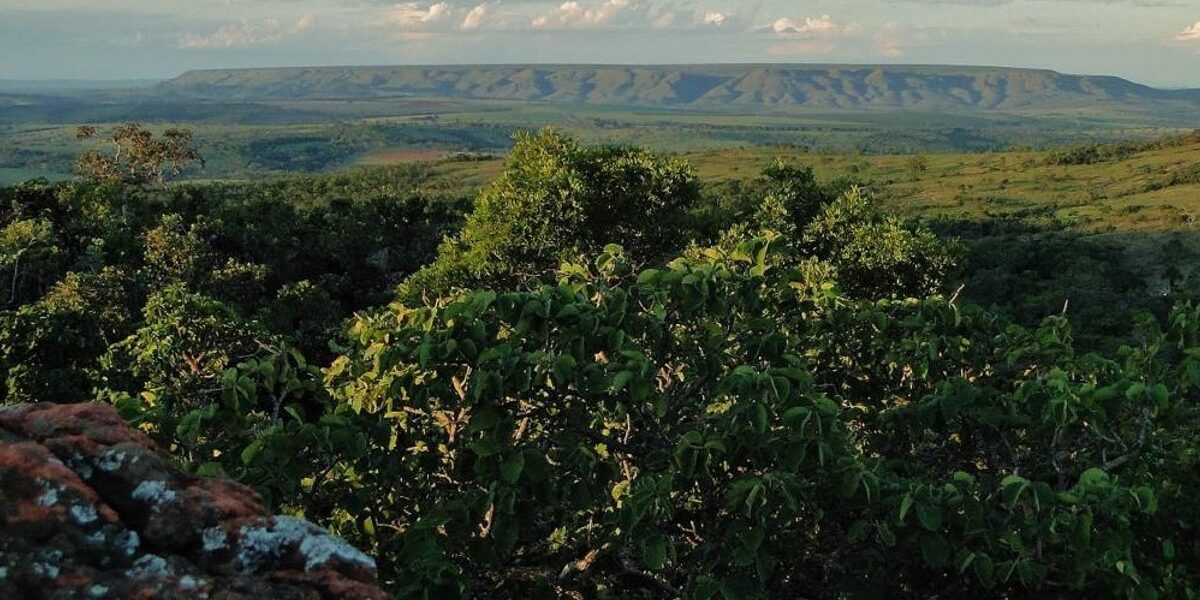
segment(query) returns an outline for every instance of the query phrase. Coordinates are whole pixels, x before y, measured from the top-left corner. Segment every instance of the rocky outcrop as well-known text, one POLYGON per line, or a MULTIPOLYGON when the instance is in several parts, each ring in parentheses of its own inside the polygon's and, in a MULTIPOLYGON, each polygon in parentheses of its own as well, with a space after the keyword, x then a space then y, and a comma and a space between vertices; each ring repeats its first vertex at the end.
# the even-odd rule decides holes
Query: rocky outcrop
POLYGON ((0 598, 175 599, 387 599, 375 583, 374 559, 302 519, 268 514, 257 494, 241 484, 184 475, 141 432, 128 426, 110 406, 93 404, 60 405, 42 404, 0 408, 0 598))

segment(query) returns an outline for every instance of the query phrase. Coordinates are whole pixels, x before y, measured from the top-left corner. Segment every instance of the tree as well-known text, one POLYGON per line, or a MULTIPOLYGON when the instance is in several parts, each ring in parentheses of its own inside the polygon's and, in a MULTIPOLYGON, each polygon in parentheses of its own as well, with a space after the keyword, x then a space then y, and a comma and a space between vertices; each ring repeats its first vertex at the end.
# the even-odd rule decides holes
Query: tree
POLYGON ((927 229, 920 227, 908 227, 898 219, 881 214, 861 189, 855 188, 822 208, 820 213, 802 232, 802 251, 827 261, 837 270, 840 285, 846 294, 859 298, 906 297, 920 298, 939 293, 963 252, 958 245, 941 239, 927 229))
POLYGON ((61 256, 61 249, 52 224, 45 218, 16 219, 0 229, 0 272, 7 273, 8 292, 4 303, 9 306, 17 306, 36 298, 53 283, 58 274, 58 266, 61 256))
POLYGON ((847 182, 818 184, 811 169, 798 169, 776 165, 764 171, 764 192, 754 215, 749 219, 750 227, 735 225, 726 235, 734 244, 743 241, 749 229, 782 233, 782 241, 795 264, 814 259, 822 261, 836 273, 843 293, 857 298, 922 297, 939 292, 963 252, 956 243, 940 239, 925 227, 909 225, 881 213, 864 190, 847 182))
POLYGON ((786 240, 769 235, 726 248, 711 248, 637 274, 617 246, 606 249, 591 266, 564 264, 558 283, 524 291, 480 290, 415 310, 399 304, 354 320, 349 351, 325 372, 334 399, 389 430, 375 433, 345 482, 363 519, 391 526, 370 533, 404 597, 578 595, 657 598, 894 597, 1185 597, 1198 585, 1192 529, 1198 521, 1195 440, 1200 430, 1200 311, 1180 306, 1165 333, 1147 323, 1139 344, 1116 360, 1074 353, 1066 320, 1056 316, 1034 330, 1009 325, 1003 318, 941 298, 857 300, 843 296, 827 270, 794 268, 786 240))
MULTIPOLYGON (((163 184, 168 178, 181 174, 188 166, 197 163, 203 166, 204 161, 193 146, 193 132, 187 129, 168 129, 159 136, 135 123, 129 123, 118 127, 104 140, 111 149, 107 154, 98 149, 90 149, 76 159, 76 172, 87 179, 98 182, 111 182, 140 187, 152 184, 163 184)), ((77 129, 77 138, 81 140, 94 139, 98 134, 98 129, 92 126, 82 126, 77 129)))
POLYGON ((399 296, 414 302, 444 294, 456 286, 489 285, 538 280, 553 273, 560 261, 594 253, 610 242, 620 241, 635 260, 645 261, 663 258, 687 244, 687 211, 699 201, 699 186, 692 168, 678 159, 658 156, 643 149, 605 146, 588 148, 549 129, 536 135, 520 134, 503 174, 480 194, 461 234, 443 243, 436 261, 403 283, 399 296))
POLYGON ((918 180, 929 168, 929 160, 927 156, 921 155, 911 155, 906 162, 906 166, 909 171, 911 179, 914 181, 918 180))

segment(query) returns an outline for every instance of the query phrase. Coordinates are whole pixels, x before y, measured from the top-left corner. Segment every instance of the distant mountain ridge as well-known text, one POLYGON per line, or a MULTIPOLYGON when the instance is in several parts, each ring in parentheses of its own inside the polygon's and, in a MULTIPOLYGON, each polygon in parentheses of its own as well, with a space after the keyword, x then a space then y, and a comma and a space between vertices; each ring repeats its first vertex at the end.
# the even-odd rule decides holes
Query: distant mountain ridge
POLYGON ((1162 90, 1111 76, 1068 75, 1048 70, 990 67, 867 65, 707 65, 663 66, 516 65, 510 66, 428 66, 283 68, 192 71, 157 87, 159 92, 184 97, 245 100, 339 98, 353 99, 410 96, 691 108, 768 107, 794 107, 820 109, 868 109, 966 112, 1083 109, 1096 106, 1162 110, 1200 114, 1200 90, 1162 90))

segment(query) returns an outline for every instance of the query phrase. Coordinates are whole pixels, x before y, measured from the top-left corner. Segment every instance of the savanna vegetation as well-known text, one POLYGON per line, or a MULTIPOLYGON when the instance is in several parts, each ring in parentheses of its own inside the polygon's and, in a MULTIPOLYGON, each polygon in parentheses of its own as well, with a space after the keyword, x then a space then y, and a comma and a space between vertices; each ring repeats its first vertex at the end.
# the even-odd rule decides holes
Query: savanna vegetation
MULTIPOLYGON (((2 187, 0 359, 3 401, 111 402, 194 472, 231 476, 257 488, 279 510, 305 515, 376 554, 385 584, 400 598, 1130 598, 1190 598, 1200 594, 1200 446, 1200 308, 1191 303, 1185 263, 1166 274, 1173 288, 1152 298, 1141 275, 1127 274, 1109 246, 1032 214, 928 220, 886 209, 891 191, 954 167, 935 156, 897 161, 895 182, 860 171, 822 178, 807 164, 769 162, 744 181, 704 181, 686 160, 633 147, 587 146, 554 131, 520 135, 496 177, 472 198, 422 165, 246 183, 159 183, 194 166, 186 131, 159 135, 131 126, 110 137, 140 151, 93 151, 79 163, 84 179, 2 187), (1073 310, 1063 284, 1099 295, 1073 310)), ((1091 167, 1139 150, 1108 147, 1059 153, 1044 168, 1091 167)), ((1183 242, 1165 257, 1187 256, 1183 242)))

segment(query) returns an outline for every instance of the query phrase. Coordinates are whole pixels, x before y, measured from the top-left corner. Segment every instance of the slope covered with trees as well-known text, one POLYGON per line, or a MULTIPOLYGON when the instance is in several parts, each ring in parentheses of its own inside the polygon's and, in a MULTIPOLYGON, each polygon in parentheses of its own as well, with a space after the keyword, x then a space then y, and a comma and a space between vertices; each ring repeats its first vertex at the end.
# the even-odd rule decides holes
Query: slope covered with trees
POLYGON ((500 176, 470 205, 460 199, 413 189, 402 179, 313 178, 273 184, 140 186, 118 183, 32 183, 5 189, 0 251, 10 301, 0 317, 4 401, 110 401, 198 474, 229 474, 259 489, 274 506, 323 524, 379 557, 380 579, 399 597, 771 598, 978 597, 1191 597, 1200 591, 1197 496, 1200 310, 1181 303, 1163 319, 1139 316, 1120 349, 1103 355, 1076 349, 1070 324, 1059 315, 1027 328, 959 298, 955 266, 964 249, 922 227, 882 213, 862 187, 816 179, 811 170, 773 164, 754 185, 718 200, 706 195, 690 165, 633 148, 589 148, 550 131, 519 139, 500 176))

